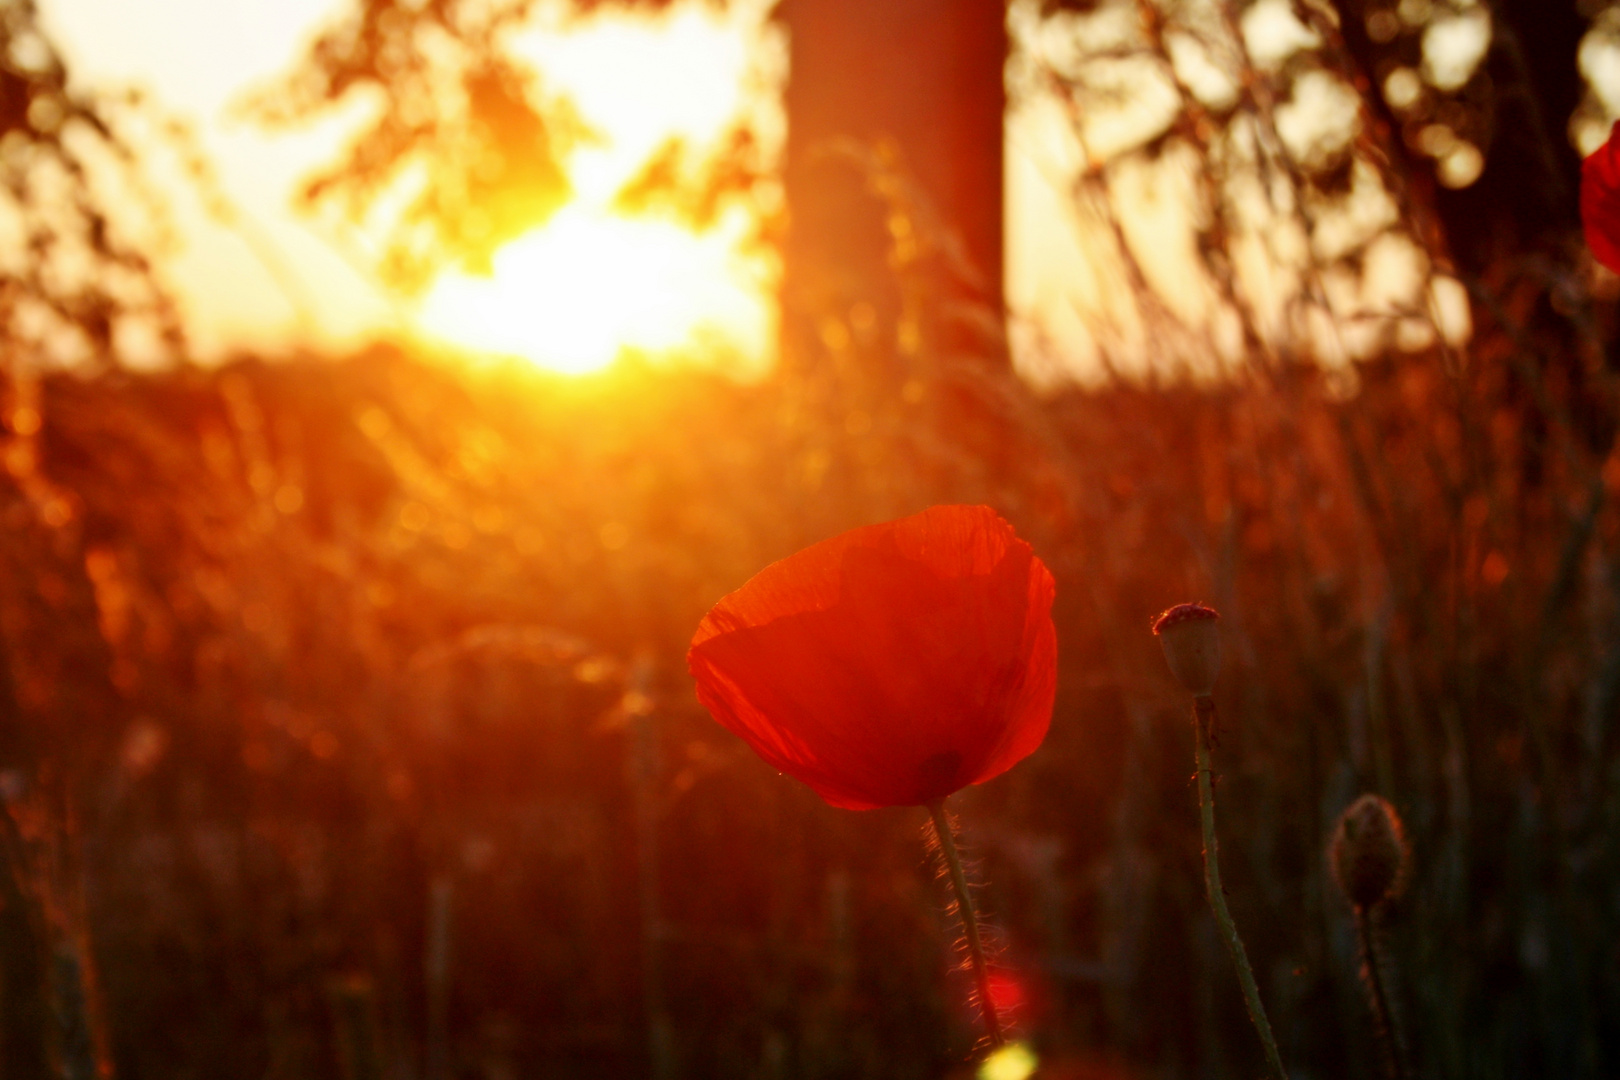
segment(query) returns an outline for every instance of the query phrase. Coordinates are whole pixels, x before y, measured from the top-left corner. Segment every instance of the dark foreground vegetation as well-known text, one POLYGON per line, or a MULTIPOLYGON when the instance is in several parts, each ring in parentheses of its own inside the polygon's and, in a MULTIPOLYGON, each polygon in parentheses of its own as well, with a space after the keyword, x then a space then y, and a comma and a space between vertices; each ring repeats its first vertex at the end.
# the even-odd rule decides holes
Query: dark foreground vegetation
POLYGON ((1227 885, 1287 1060, 1308 1075, 1371 1075, 1376 1068, 1347 904, 1332 885, 1322 850, 1338 813, 1364 789, 1386 793, 1404 817, 1415 849, 1411 886, 1385 920, 1394 996, 1425 1074, 1602 1076, 1616 1068, 1620 598, 1611 413, 1558 372, 1486 333, 1471 362, 1417 354, 1363 366, 1358 394, 1328 393, 1309 367, 1258 369, 1218 387, 1112 385, 1040 399, 980 364, 874 380, 835 365, 745 388, 702 374, 632 369, 573 383, 511 368, 469 373, 381 350, 348 359, 8 382, 2 553, 4 855, 0 1053, 7 1078, 48 1075, 51 1061, 101 1055, 123 1076, 939 1076, 962 1066, 975 1036, 942 902, 918 847, 923 811, 838 812, 768 768, 701 711, 682 663, 688 637, 707 606, 766 562, 843 528, 946 502, 989 502, 1012 520, 1058 577, 1059 701, 1046 746, 1004 778, 959 797, 1007 967, 1024 987, 1021 1025, 1056 1076, 1235 1076, 1255 1073, 1259 1053, 1202 897, 1186 709, 1146 628, 1153 612, 1190 595, 1218 605, 1227 637, 1218 757, 1227 885))

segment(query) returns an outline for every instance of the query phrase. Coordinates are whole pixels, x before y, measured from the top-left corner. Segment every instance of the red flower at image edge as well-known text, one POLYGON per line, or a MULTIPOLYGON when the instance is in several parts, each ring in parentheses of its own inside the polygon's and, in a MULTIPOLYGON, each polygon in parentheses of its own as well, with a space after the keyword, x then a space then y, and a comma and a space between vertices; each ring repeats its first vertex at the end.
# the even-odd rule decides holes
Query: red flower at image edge
POLYGON ((1616 123, 1605 144, 1583 160, 1580 199, 1580 210, 1587 244, 1597 261, 1620 274, 1620 137, 1620 123, 1616 123))
POLYGON ((1053 576, 1008 523, 984 506, 940 506, 901 520, 854 530, 818 543, 768 567, 714 606, 698 627, 687 658, 701 700, 718 722, 743 738, 766 762, 806 783, 832 805, 852 809, 924 804, 1000 774, 1038 748, 1048 729, 1055 694, 1057 637, 1050 613, 1054 592, 1053 576))

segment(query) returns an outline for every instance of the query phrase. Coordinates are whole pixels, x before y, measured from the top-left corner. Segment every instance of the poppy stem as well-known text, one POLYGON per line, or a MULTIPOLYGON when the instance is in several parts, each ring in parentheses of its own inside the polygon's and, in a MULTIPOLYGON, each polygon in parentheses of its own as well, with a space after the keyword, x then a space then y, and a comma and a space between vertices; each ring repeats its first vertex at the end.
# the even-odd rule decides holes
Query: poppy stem
POLYGON ((1247 1008, 1260 1037, 1271 1073, 1276 1080, 1288 1080, 1275 1039, 1261 1001, 1256 981, 1243 944, 1227 906, 1218 863, 1218 845, 1214 822, 1214 799, 1211 762, 1212 735, 1215 722, 1215 706, 1212 697, 1206 694, 1196 696, 1194 710, 1197 777, 1199 791, 1206 887, 1211 908, 1221 935, 1234 961, 1247 1008))
POLYGON ((989 976, 975 911, 949 819, 945 812, 942 798, 927 803, 936 836, 954 887, 977 987, 978 997, 987 1029, 989 1045, 993 1048, 1001 1048, 1005 1040, 991 992, 989 976))
POLYGON ((1379 1039, 1384 1052, 1387 1071, 1392 1080, 1408 1080, 1402 1042, 1384 985, 1371 910, 1357 905, 1353 912, 1356 932, 1362 955, 1364 977, 1379 1039))

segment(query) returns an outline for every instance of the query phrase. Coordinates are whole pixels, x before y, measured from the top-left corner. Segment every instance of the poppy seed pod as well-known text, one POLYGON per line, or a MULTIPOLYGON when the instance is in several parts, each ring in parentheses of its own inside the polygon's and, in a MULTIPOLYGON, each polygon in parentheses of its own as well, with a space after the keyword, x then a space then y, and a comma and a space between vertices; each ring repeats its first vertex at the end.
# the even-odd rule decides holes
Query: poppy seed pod
POLYGON ((1054 578, 1012 527, 987 506, 939 506, 905 519, 853 530, 811 546, 768 567, 713 607, 697 629, 687 658, 699 698, 717 721, 741 737, 770 765, 803 781, 834 806, 855 809, 926 804, 1006 771, 1042 743, 1056 694, 1056 634, 1051 612, 1054 578))
POLYGON ((1583 160, 1580 190, 1580 209, 1584 234, 1589 248, 1597 261, 1612 270, 1620 273, 1620 123, 1616 123, 1606 143, 1583 160))
POLYGON ((1217 622, 1220 616, 1214 609, 1200 603, 1183 603, 1170 608, 1159 615, 1153 623, 1153 633, 1158 636, 1171 671, 1188 691, 1198 697, 1211 695, 1220 667, 1220 646, 1217 622))
POLYGON ((1370 910, 1399 894, 1407 872, 1408 850, 1400 818, 1388 801, 1374 794, 1363 794, 1340 815, 1330 846, 1330 861, 1335 878, 1353 906, 1360 911, 1370 910))

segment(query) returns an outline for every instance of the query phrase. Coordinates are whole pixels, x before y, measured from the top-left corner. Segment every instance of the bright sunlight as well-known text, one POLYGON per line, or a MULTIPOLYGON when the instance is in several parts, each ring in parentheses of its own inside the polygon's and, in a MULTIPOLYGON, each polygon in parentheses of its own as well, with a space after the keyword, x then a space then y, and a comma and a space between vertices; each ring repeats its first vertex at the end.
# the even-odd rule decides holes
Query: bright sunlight
POLYGON ((694 5, 680 5, 663 19, 607 17, 534 27, 511 44, 544 72, 549 85, 570 94, 586 122, 603 135, 577 148, 566 162, 575 198, 544 225, 511 241, 494 255, 488 276, 453 270, 440 275, 423 299, 415 321, 424 335, 457 349, 522 357, 538 365, 571 375, 600 370, 625 353, 656 357, 701 350, 742 370, 764 367, 774 342, 774 273, 768 256, 749 243, 754 224, 749 210, 737 205, 701 233, 666 217, 628 217, 612 211, 613 198, 668 138, 679 137, 696 149, 710 148, 743 110, 760 108, 759 95, 749 96, 772 52, 759 47, 766 11, 739 4, 726 16, 694 5))
POLYGON ((489 277, 453 271, 440 277, 426 298, 419 318, 425 331, 449 344, 502 355, 516 355, 562 373, 581 374, 605 368, 622 353, 669 354, 700 344, 747 359, 759 358, 770 346, 771 328, 767 305, 736 251, 748 222, 740 212, 701 235, 668 220, 627 218, 575 203, 559 212, 548 224, 513 241, 496 253, 489 277))

